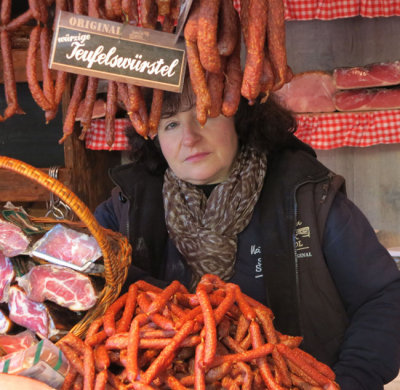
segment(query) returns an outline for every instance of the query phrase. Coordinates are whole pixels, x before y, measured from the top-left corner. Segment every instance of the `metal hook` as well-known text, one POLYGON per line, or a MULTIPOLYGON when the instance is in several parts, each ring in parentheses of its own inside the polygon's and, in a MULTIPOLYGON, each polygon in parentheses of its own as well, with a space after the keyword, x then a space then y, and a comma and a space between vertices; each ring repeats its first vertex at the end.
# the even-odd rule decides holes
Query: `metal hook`
MULTIPOLYGON (((71 208, 62 201, 51 192, 50 195, 49 201, 47 204, 47 211, 45 215, 47 217, 51 215, 56 219, 66 219, 71 212, 71 208)), ((49 168, 49 176, 55 179, 58 179, 58 174, 59 166, 53 166, 49 168)))

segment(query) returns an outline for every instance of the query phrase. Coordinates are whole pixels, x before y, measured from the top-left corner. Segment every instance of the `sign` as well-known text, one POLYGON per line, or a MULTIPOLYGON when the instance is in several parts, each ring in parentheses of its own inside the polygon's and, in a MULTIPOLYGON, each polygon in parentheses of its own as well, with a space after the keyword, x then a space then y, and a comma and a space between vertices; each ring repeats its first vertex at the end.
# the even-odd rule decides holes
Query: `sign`
POLYGON ((184 43, 175 43, 175 34, 168 33, 142 28, 101 19, 93 18, 82 15, 61 11, 58 16, 52 44, 49 67, 53 69, 134 84, 142 86, 178 92, 182 91, 186 62, 184 43))

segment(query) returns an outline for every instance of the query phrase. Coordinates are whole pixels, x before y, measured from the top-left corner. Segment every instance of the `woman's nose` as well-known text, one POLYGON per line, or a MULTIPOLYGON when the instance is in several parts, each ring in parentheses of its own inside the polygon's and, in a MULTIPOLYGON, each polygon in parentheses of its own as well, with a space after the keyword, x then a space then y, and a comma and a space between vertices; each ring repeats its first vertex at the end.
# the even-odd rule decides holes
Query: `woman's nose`
POLYGON ((194 123, 192 123, 184 127, 182 137, 182 141, 183 145, 187 146, 191 146, 200 140, 201 136, 200 131, 200 126, 199 126, 194 123))

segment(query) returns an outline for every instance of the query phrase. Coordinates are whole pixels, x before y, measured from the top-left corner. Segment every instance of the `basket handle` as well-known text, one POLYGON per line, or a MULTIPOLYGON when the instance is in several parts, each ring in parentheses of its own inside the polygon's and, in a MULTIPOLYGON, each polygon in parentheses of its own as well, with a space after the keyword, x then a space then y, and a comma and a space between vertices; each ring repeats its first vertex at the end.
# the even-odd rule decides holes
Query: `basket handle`
POLYGON ((70 207, 72 210, 86 226, 97 242, 103 254, 105 270, 105 278, 108 283, 118 279, 117 271, 113 266, 116 262, 116 256, 112 250, 105 233, 87 206, 67 187, 59 181, 51 177, 45 173, 26 163, 19 160, 0 155, 0 168, 4 168, 18 173, 40 184, 53 193, 70 207))

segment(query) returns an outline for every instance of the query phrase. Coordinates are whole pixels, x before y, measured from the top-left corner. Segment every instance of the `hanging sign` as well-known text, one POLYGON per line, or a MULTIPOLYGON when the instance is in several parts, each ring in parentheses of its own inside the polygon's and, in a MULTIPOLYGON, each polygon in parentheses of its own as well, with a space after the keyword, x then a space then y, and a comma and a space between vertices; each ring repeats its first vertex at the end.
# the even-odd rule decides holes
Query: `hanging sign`
POLYGON ((102 19, 93 18, 82 15, 61 11, 58 16, 55 30, 53 36, 49 67, 53 69, 95 77, 177 92, 182 90, 186 61, 185 51, 183 42, 176 43, 176 38, 174 34, 119 23, 102 19))

